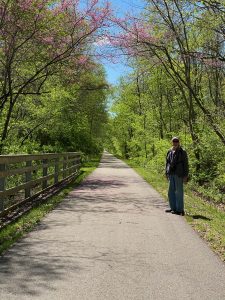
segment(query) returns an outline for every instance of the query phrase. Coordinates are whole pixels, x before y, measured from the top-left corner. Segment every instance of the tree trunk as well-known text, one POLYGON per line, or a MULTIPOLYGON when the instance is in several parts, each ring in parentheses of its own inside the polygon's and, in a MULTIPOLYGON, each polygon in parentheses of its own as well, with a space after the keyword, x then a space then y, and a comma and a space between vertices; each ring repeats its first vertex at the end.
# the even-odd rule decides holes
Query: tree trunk
POLYGON ((6 140, 8 132, 9 125, 13 109, 14 105, 14 102, 11 101, 10 104, 7 114, 4 125, 1 136, 0 153, 1 154, 2 154, 4 143, 5 139, 6 140))

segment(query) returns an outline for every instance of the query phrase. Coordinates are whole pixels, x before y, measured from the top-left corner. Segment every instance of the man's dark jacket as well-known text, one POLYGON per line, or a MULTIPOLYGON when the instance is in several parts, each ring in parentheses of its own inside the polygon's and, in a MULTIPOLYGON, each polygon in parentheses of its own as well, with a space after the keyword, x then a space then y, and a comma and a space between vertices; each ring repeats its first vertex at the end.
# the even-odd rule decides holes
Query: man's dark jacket
POLYGON ((166 174, 167 176, 172 175, 176 175, 179 177, 187 177, 188 175, 189 169, 187 152, 181 147, 179 147, 174 153, 174 155, 172 149, 171 149, 167 152, 166 161, 166 174))

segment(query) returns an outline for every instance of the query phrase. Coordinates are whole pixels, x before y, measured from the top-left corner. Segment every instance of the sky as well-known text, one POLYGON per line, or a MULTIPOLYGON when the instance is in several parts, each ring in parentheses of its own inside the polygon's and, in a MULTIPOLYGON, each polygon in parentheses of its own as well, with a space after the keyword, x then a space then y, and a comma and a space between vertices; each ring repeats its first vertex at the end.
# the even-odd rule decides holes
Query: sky
MULTIPOLYGON (((125 14, 129 12, 130 14, 137 15, 143 10, 144 6, 144 0, 111 0, 111 5, 116 14, 116 16, 121 17, 125 16, 125 14)), ((126 74, 130 71, 131 71, 124 58, 124 61, 120 61, 119 63, 113 63, 105 61, 103 61, 104 66, 106 71, 107 79, 110 84, 114 85, 118 83, 120 77, 126 74)))

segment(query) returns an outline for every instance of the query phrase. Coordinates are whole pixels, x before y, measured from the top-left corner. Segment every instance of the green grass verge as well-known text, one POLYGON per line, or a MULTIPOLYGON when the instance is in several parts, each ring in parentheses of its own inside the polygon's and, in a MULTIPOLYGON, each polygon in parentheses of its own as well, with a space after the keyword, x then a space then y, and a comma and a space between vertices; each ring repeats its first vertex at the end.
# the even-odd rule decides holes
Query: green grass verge
MULTIPOLYGON (((212 249, 220 256, 223 261, 225 261, 225 211, 221 210, 209 203, 208 203, 198 196, 195 195, 191 190, 187 184, 185 187, 185 210, 186 214, 185 217, 187 221, 199 234, 202 238, 206 240, 212 249)), ((141 167, 129 160, 124 161, 133 168, 140 175, 149 183, 167 200, 167 195, 168 183, 166 179, 163 174, 159 174, 143 167, 141 167)))
POLYGON ((61 202, 62 202, 66 195, 82 182, 89 174, 93 172, 98 165, 100 160, 100 156, 96 156, 91 158, 86 162, 82 164, 80 175, 74 180, 65 188, 56 195, 50 198, 45 202, 36 207, 32 208, 28 213, 22 216, 17 220, 13 223, 8 225, 0 231, 0 254, 4 253, 7 249, 19 239, 26 233, 32 230, 35 226, 46 214, 52 210, 61 202))

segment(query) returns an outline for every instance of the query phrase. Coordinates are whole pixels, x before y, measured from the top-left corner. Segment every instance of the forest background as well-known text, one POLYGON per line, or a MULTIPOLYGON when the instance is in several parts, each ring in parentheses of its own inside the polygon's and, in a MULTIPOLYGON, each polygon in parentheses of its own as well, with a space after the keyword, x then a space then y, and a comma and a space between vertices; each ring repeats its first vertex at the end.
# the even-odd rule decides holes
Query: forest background
POLYGON ((154 173, 164 174, 165 155, 170 147, 171 136, 180 136, 182 144, 189 154, 191 181, 193 187, 217 203, 225 203, 225 112, 224 67, 225 7, 223 1, 146 1, 145 9, 140 17, 128 14, 124 17, 114 16, 109 3, 99 3, 93 0, 81 5, 78 1, 18 0, 0 0, 0 82, 1 86, 0 101, 0 154, 78 151, 88 154, 101 153, 104 147, 116 155, 134 162, 154 173), (114 60, 117 57, 127 58, 131 73, 122 77, 118 86, 112 87, 107 83, 105 71, 100 59, 114 60))

